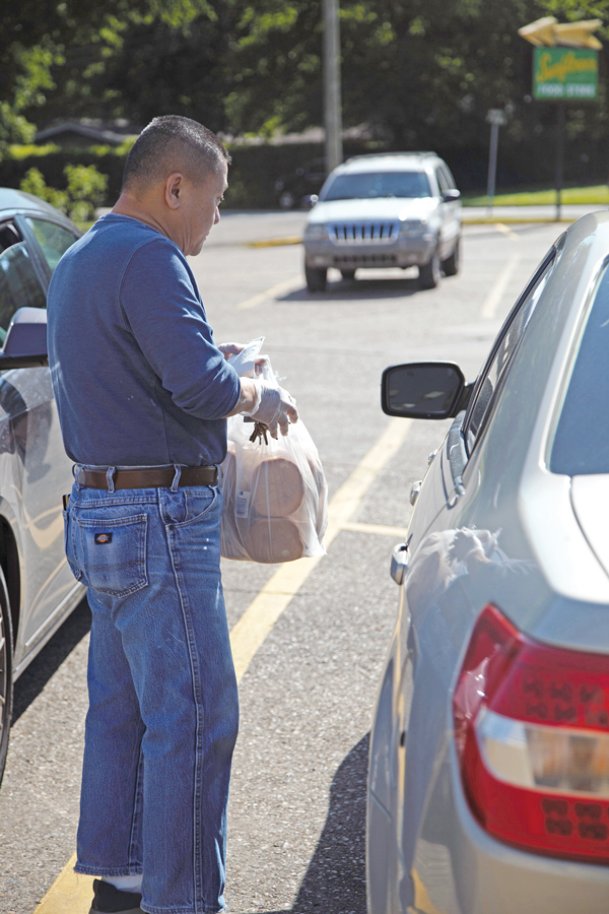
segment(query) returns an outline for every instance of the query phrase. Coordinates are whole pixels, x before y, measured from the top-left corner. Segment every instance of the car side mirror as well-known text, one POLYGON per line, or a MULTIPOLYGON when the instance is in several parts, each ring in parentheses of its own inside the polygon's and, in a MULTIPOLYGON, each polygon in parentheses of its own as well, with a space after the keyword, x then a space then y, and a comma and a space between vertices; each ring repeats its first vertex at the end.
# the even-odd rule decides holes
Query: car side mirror
POLYGON ((311 209, 318 201, 319 198, 317 194, 312 194, 310 195, 306 195, 302 200, 303 205, 307 208, 311 209))
POLYGON ((381 390, 381 404, 384 412, 392 416, 427 419, 444 419, 455 416, 466 407, 471 390, 471 385, 466 385, 464 376, 461 370, 456 364, 447 362, 423 362, 403 364, 389 367, 382 373, 381 390))
POLYGON ((458 201, 461 197, 461 192, 457 189, 450 189, 442 192, 442 198, 443 202, 453 202, 458 201))
POLYGON ((44 366, 48 364, 47 339, 47 316, 45 308, 23 307, 16 311, 12 318, 8 328, 3 347, 0 351, 0 371, 17 368, 44 366))

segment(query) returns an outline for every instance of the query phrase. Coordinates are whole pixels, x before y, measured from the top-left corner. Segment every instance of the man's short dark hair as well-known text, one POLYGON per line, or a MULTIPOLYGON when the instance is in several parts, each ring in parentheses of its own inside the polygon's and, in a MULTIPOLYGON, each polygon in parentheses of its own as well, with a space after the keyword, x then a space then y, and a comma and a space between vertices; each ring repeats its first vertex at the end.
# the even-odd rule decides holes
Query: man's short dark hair
POLYGON ((173 171, 184 170, 190 179, 197 180, 210 171, 218 172, 224 163, 230 163, 230 155, 216 135, 210 130, 198 122, 186 117, 175 115, 155 117, 141 132, 128 155, 123 172, 123 189, 138 183, 147 183, 162 179, 173 171))

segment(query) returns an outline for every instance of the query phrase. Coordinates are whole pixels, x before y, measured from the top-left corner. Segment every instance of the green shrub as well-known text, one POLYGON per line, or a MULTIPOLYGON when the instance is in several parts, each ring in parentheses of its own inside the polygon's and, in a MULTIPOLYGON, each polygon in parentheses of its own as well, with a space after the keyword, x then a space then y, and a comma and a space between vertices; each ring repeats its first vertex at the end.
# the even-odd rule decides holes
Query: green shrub
POLYGON ((108 184, 107 176, 100 173, 94 166, 74 165, 68 165, 63 169, 67 180, 67 194, 70 217, 77 222, 84 222, 94 218, 96 209, 105 202, 108 184))
POLYGON ((20 189, 25 192, 32 194, 44 200, 53 206, 63 211, 67 212, 68 200, 67 193, 48 186, 42 173, 37 167, 31 167, 26 173, 20 184, 20 189))
POLYGON ((22 160, 31 157, 44 157, 51 153, 57 152, 60 148, 55 144, 50 143, 43 145, 31 144, 27 145, 21 144, 12 144, 9 148, 9 153, 12 158, 18 160, 22 160))
POLYGON ((93 166, 75 165, 66 165, 64 169, 66 189, 58 189, 47 185, 45 178, 39 168, 31 167, 26 173, 20 184, 21 190, 35 195, 68 214, 76 223, 84 223, 94 218, 96 209, 103 204, 106 198, 108 179, 93 166))

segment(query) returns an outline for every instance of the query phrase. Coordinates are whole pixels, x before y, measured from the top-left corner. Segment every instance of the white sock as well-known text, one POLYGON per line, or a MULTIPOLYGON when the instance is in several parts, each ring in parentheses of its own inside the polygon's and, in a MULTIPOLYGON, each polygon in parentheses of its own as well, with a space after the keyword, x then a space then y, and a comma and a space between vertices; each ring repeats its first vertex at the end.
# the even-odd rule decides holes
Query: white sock
POLYGON ((100 877, 106 882, 110 883, 116 888, 121 891, 136 893, 141 893, 142 885, 142 874, 133 874, 135 875, 117 876, 106 876, 100 877))

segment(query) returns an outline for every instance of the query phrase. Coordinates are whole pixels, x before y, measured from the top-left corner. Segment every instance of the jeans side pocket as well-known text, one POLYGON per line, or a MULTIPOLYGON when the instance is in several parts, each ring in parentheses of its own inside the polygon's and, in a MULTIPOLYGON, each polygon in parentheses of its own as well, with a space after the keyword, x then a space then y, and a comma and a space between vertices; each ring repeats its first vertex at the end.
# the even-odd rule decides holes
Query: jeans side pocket
POLYGON ((118 518, 85 518, 77 515, 74 519, 78 541, 77 550, 81 559, 85 583, 94 590, 116 596, 124 596, 141 589, 148 584, 146 553, 147 531, 147 516, 142 514, 118 518))
POLYGON ((174 521, 173 525, 178 528, 186 527, 191 524, 195 525, 204 521, 209 518, 210 522, 215 522, 221 496, 219 488, 209 486, 200 488, 186 488, 181 490, 184 500, 184 515, 178 522, 174 521))
POLYGON ((64 550, 69 567, 77 581, 81 581, 83 576, 81 571, 76 562, 74 546, 72 534, 72 526, 70 514, 68 510, 63 510, 64 532, 64 550))

